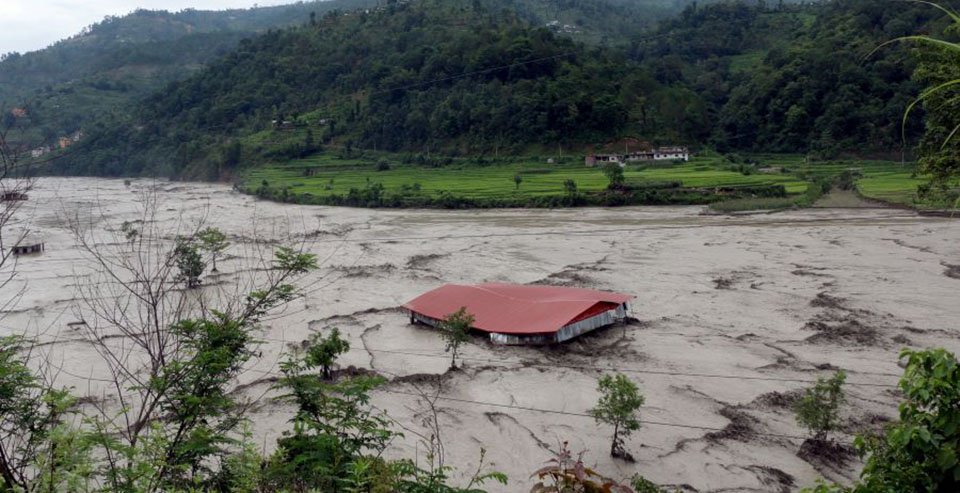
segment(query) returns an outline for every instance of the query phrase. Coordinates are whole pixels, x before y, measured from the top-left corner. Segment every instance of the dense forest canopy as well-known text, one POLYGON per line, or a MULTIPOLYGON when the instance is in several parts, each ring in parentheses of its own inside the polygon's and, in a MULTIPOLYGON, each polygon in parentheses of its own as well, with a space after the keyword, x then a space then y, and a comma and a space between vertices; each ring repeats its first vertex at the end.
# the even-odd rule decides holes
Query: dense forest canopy
POLYGON ((207 63, 232 51, 240 40, 270 29, 304 23, 312 11, 316 16, 333 9, 350 10, 375 4, 377 0, 330 0, 271 7, 217 11, 186 10, 175 13, 140 9, 121 17, 110 16, 72 37, 58 42, 45 49, 22 54, 8 53, 0 56, 0 104, 28 108, 35 125, 32 129, 35 140, 50 143, 58 137, 76 132, 104 113, 127 111, 136 100, 162 88, 168 83, 188 76, 198 71, 207 63))
MULTIPOLYGON (((304 16, 301 23, 244 40, 236 48, 190 76, 136 103, 83 122, 84 142, 52 172, 88 174, 155 174, 212 179, 229 177, 237 166, 304 156, 327 146, 427 153, 504 155, 538 148, 584 150, 626 136, 658 143, 705 145, 724 151, 800 152, 823 158, 841 155, 899 155, 902 150, 900 115, 918 89, 911 77, 915 63, 907 48, 894 46, 870 54, 880 43, 909 32, 939 33, 946 27, 937 11, 926 5, 865 0, 811 4, 723 2, 704 5, 693 4, 652 28, 639 12, 662 4, 605 0, 462 0, 446 2, 425 0, 410 2, 380 2, 382 7, 353 11, 345 9, 304 16), (294 146, 281 133, 289 127, 310 131, 294 146), (596 26, 608 27, 603 36, 596 26)), ((918 113, 907 124, 908 143, 917 141, 921 130, 918 113)))

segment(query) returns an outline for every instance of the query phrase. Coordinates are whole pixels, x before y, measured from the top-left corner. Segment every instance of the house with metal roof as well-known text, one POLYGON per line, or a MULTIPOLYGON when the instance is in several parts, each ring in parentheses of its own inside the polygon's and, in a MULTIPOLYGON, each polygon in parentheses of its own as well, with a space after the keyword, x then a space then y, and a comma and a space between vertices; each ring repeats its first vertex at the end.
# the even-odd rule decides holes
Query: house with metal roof
POLYGON ((489 334, 491 341, 500 344, 546 344, 563 342, 596 329, 624 320, 628 312, 628 301, 634 297, 624 294, 577 288, 535 285, 521 285, 501 283, 486 283, 474 285, 447 284, 423 294, 403 306, 409 311, 411 322, 437 326, 448 316, 462 307, 474 318, 473 329, 489 334))

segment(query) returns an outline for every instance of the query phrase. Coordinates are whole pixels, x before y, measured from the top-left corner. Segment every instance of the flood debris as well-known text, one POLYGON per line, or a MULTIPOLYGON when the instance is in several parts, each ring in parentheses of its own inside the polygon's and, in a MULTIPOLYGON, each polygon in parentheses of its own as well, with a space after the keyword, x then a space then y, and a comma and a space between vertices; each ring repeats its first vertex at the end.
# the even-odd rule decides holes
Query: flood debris
POLYGON ((825 292, 820 292, 814 299, 809 302, 810 306, 825 308, 842 309, 847 309, 844 305, 847 300, 840 297, 833 296, 825 292))
POLYGON ((341 273, 346 277, 354 278, 359 277, 371 277, 388 274, 396 270, 396 266, 389 263, 382 263, 384 264, 368 265, 346 265, 332 266, 331 269, 341 273))
POLYGON ((720 431, 707 433, 704 437, 709 442, 716 443, 725 440, 731 440, 743 442, 748 442, 756 438, 757 434, 755 428, 759 422, 757 419, 747 413, 740 406, 725 406, 719 412, 720 415, 731 421, 720 431))
POLYGON ((781 493, 790 493, 795 489, 796 483, 795 478, 791 475, 777 468, 759 465, 753 465, 745 468, 755 474, 760 482, 766 487, 765 491, 781 493))
POLYGON ((448 254, 442 254, 433 253, 429 254, 417 254, 409 257, 406 263, 406 268, 413 270, 421 270, 426 269, 435 261, 450 255, 448 254))
POLYGON ((732 289, 734 283, 734 279, 727 277, 721 277, 713 278, 712 282, 714 283, 714 288, 719 290, 724 289, 732 289))
POLYGON ((797 453, 798 457, 816 466, 826 467, 832 469, 845 467, 856 455, 856 451, 851 446, 830 440, 826 440, 807 438, 801 445, 797 453))
POLYGON ((942 262, 941 264, 945 267, 944 275, 950 278, 956 279, 960 279, 960 265, 942 262))
POLYGON ((879 340, 879 334, 876 328, 865 325, 851 317, 836 318, 825 317, 809 321, 803 326, 804 330, 810 330, 818 332, 804 340, 816 344, 857 345, 876 345, 879 340))
POLYGON ((770 410, 779 409, 792 409, 797 402, 799 401, 803 394, 803 390, 795 390, 782 392, 778 391, 773 391, 762 394, 756 398, 750 403, 750 407, 758 409, 770 410))

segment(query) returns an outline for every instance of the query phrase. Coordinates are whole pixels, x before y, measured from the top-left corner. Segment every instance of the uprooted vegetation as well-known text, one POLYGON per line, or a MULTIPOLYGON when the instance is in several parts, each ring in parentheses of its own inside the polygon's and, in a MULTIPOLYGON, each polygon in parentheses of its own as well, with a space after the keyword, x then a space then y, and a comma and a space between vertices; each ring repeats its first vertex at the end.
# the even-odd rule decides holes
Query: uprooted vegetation
POLYGON ((856 457, 856 451, 852 446, 830 440, 824 440, 809 438, 802 443, 797 454, 800 458, 815 466, 833 469, 843 468, 852 460, 856 457))
POLYGON ((878 328, 865 321, 874 314, 869 311, 851 308, 846 305, 847 299, 820 292, 809 304, 825 310, 803 325, 804 330, 816 331, 814 335, 807 337, 805 341, 817 344, 860 345, 875 345, 879 343, 881 338, 878 328))
POLYGON ((817 319, 809 321, 804 325, 803 329, 816 331, 816 334, 806 338, 807 342, 818 344, 855 345, 874 345, 878 343, 880 338, 879 333, 876 328, 863 324, 856 319, 849 316, 841 317, 822 316, 817 319))
POLYGON ((720 415, 726 418, 730 421, 722 430, 708 433, 703 438, 712 443, 717 443, 724 440, 731 440, 743 442, 748 442, 757 437, 756 426, 760 423, 757 419, 746 412, 740 406, 725 406, 719 412, 720 415))
POLYGON ((442 254, 432 253, 430 254, 417 254, 410 257, 406 263, 406 268, 413 270, 420 270, 428 268, 430 264, 437 260, 447 256, 449 254, 442 254))
POLYGON ((759 409, 791 409, 802 396, 802 391, 798 390, 784 392, 776 391, 767 392, 754 399, 751 403, 751 407, 759 409))

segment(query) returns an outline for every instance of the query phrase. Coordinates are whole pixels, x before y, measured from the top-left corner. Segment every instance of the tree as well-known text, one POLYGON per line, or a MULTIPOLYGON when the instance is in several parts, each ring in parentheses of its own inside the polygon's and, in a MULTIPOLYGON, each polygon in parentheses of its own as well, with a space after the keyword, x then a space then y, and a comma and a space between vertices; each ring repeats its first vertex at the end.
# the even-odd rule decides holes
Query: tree
POLYGON ((332 368, 336 361, 339 355, 349 351, 350 345, 348 341, 340 337, 340 332, 338 328, 333 328, 327 337, 323 337, 321 333, 312 334, 309 340, 309 345, 304 358, 309 367, 320 367, 324 379, 330 380, 332 376, 332 368))
POLYGON ((637 412, 644 403, 645 399, 637 385, 621 374, 614 375, 603 375, 598 382, 598 390, 601 395, 596 406, 589 411, 598 423, 608 424, 614 427, 611 448, 611 456, 632 460, 632 456, 624 449, 624 438, 640 428, 641 424, 637 412))
POLYGON ((199 240, 201 249, 208 252, 211 256, 211 272, 218 272, 216 264, 217 257, 230 245, 225 234, 217 228, 209 227, 197 233, 197 239, 199 240))
MULTIPOLYGON (((960 207, 960 193, 951 190, 960 180, 960 120, 956 117, 960 106, 958 99, 960 84, 960 44, 924 35, 901 36, 880 46, 896 42, 909 41, 921 44, 924 48, 918 52, 919 63, 913 75, 915 80, 927 87, 904 111, 901 127, 902 145, 906 145, 907 129, 910 114, 916 106, 922 104, 925 111, 924 130, 920 147, 919 170, 930 177, 930 181, 917 189, 922 198, 937 200, 945 200, 948 206, 960 207)), ((960 16, 951 8, 934 3, 922 2, 946 13, 952 22, 951 30, 960 27, 960 16)))
MULTIPOLYGON (((0 483, 5 491, 29 491, 30 485, 35 483, 36 478, 48 471, 37 471, 35 467, 40 457, 47 453, 51 437, 74 403, 66 390, 53 388, 52 383, 45 380, 46 375, 38 374, 30 368, 29 357, 32 353, 32 343, 27 339, 16 336, 0 337, 0 483)), ((71 464, 61 464, 65 470, 71 464)))
POLYGON ((812 435, 813 440, 822 442, 827 441, 829 433, 837 429, 839 422, 839 411, 846 398, 842 387, 845 381, 846 373, 842 370, 838 370, 833 377, 826 379, 819 377, 814 387, 805 390, 805 394, 795 405, 798 423, 808 429, 812 435))
POLYGON ((16 276, 16 259, 13 253, 13 248, 26 239, 29 230, 25 228, 13 232, 10 227, 15 221, 15 216, 33 188, 34 180, 28 177, 29 167, 22 161, 27 148, 26 129, 21 124, 21 120, 11 109, 0 106, 0 112, 4 116, 0 128, 0 293, 7 295, 0 299, 0 312, 6 312, 12 309, 22 293, 11 293, 3 290, 16 276))
POLYGON ((960 444, 960 364, 955 356, 943 349, 909 350, 901 351, 900 358, 906 361, 905 373, 898 384, 905 398, 899 405, 899 421, 889 425, 883 433, 858 436, 855 440, 855 446, 866 461, 859 480, 851 488, 819 481, 816 487, 804 491, 808 493, 840 493, 919 492, 943 493, 960 491, 960 444))
POLYGON ((200 285, 200 277, 205 267, 197 246, 193 238, 181 236, 177 236, 176 245, 173 254, 179 272, 176 279, 185 283, 188 289, 194 289, 200 285))
POLYGON ((202 225, 189 228, 177 223, 167 230, 155 216, 160 207, 155 192, 145 191, 141 201, 140 232, 135 242, 122 241, 121 233, 116 231, 117 241, 103 241, 95 225, 104 219, 91 217, 89 228, 78 217, 69 223, 77 242, 90 261, 89 283, 77 287, 83 338, 96 350, 108 375, 101 390, 108 399, 85 408, 84 430, 89 430, 90 456, 94 458, 95 481, 109 491, 159 491, 210 490, 222 478, 220 465, 229 463, 235 449, 243 449, 240 432, 245 423, 248 406, 236 393, 238 379, 257 352, 259 321, 273 309, 300 295, 292 281, 316 267, 316 256, 290 247, 277 247, 272 256, 257 259, 256 279, 238 279, 235 286, 213 286, 206 290, 179 289, 184 245, 192 242, 202 225), (177 237, 170 233, 192 230, 177 237), (124 344, 112 342, 122 336, 124 344))
POLYGON ((519 187, 523 180, 523 177, 521 173, 516 173, 513 178, 513 180, 518 191, 519 187))
POLYGON ((441 331, 447 343, 445 351, 452 352, 451 369, 457 369, 456 361, 458 352, 461 345, 468 340, 470 328, 474 322, 474 316, 466 312, 466 307, 462 307, 455 312, 448 315, 440 324, 441 331))
POLYGON ((621 187, 625 181, 623 169, 618 162, 609 162, 603 166, 602 171, 607 178, 609 182, 608 188, 612 189, 616 189, 621 187))
POLYGON ((881 437, 858 437, 856 444, 860 452, 869 456, 861 476, 861 482, 853 489, 859 493, 882 491, 912 491, 945 492, 960 491, 960 368, 956 356, 943 349, 933 349, 923 351, 903 350, 901 357, 907 364, 899 384, 905 399, 899 406, 899 422, 890 426, 881 437))
POLYGON ((266 474, 268 483, 276 486, 276 490, 311 491, 345 491, 352 467, 368 453, 377 458, 395 434, 390 428, 390 422, 385 413, 376 411, 370 404, 369 392, 385 381, 380 376, 364 376, 349 378, 336 382, 330 382, 313 372, 322 364, 313 357, 314 341, 310 341, 305 350, 297 350, 281 363, 282 377, 276 387, 285 392, 282 399, 295 405, 297 410, 292 420, 294 426, 292 432, 286 432, 278 441, 278 449, 268 464, 266 474))
POLYGON ((572 179, 566 179, 564 182, 564 190, 568 196, 575 196, 577 193, 577 186, 576 182, 572 179))

